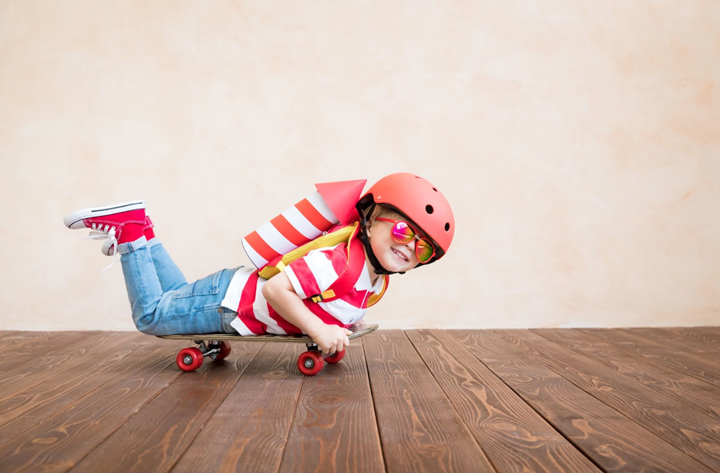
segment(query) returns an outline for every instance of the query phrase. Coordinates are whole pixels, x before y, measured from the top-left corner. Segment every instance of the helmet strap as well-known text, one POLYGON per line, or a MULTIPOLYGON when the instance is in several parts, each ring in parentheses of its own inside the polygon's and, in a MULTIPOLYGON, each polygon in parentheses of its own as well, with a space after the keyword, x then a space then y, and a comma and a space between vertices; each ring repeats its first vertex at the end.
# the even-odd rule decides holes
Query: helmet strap
POLYGON ((381 275, 404 274, 404 272, 393 272, 389 271, 383 267, 377 258, 372 249, 369 238, 366 231, 367 227, 367 216, 372 214, 376 204, 372 203, 369 207, 366 212, 360 212, 361 220, 360 230, 358 236, 364 247, 369 260, 373 267, 375 274, 381 275))

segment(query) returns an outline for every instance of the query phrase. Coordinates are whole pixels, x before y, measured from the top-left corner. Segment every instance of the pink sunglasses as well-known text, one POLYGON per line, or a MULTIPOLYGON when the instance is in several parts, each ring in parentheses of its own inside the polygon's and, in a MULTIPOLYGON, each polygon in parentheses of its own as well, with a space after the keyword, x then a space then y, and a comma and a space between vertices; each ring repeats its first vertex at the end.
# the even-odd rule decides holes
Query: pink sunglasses
POLYGON ((393 223, 391 231, 391 237, 396 243, 407 244, 416 239, 418 240, 415 246, 415 253, 417 258, 420 263, 427 263, 435 256, 436 252, 433 244, 430 240, 418 236, 418 232, 407 222, 400 220, 395 220, 379 217, 378 216, 375 220, 393 223))

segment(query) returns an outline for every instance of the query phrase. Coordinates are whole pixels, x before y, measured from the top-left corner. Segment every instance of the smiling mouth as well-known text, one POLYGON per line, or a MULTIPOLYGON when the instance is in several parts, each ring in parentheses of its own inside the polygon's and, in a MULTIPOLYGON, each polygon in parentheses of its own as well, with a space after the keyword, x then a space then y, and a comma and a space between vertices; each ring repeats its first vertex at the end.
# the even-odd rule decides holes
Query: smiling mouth
POLYGON ((405 255, 398 251, 393 248, 391 248, 392 252, 394 253, 396 257, 404 262, 408 262, 409 260, 405 255))

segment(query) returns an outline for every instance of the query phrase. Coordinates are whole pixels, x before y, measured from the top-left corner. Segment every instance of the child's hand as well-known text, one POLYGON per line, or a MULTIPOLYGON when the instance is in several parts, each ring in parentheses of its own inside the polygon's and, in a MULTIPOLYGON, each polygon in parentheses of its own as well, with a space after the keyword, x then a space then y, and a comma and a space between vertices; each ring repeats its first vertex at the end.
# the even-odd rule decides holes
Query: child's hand
POLYGON ((353 333, 349 330, 338 326, 323 324, 317 328, 316 332, 312 334, 308 334, 318 346, 323 355, 327 356, 343 350, 349 343, 348 335, 353 333))

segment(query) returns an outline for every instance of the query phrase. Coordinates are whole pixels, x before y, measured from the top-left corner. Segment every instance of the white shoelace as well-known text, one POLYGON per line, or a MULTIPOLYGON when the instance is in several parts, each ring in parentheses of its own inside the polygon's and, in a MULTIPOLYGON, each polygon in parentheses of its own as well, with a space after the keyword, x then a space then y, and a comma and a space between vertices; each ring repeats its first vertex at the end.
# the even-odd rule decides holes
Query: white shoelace
POLYGON ((110 239, 113 250, 113 262, 101 271, 105 271, 113 267, 118 258, 117 248, 118 244, 116 236, 116 227, 114 226, 98 224, 93 223, 91 232, 89 234, 85 239, 101 240, 110 239))

